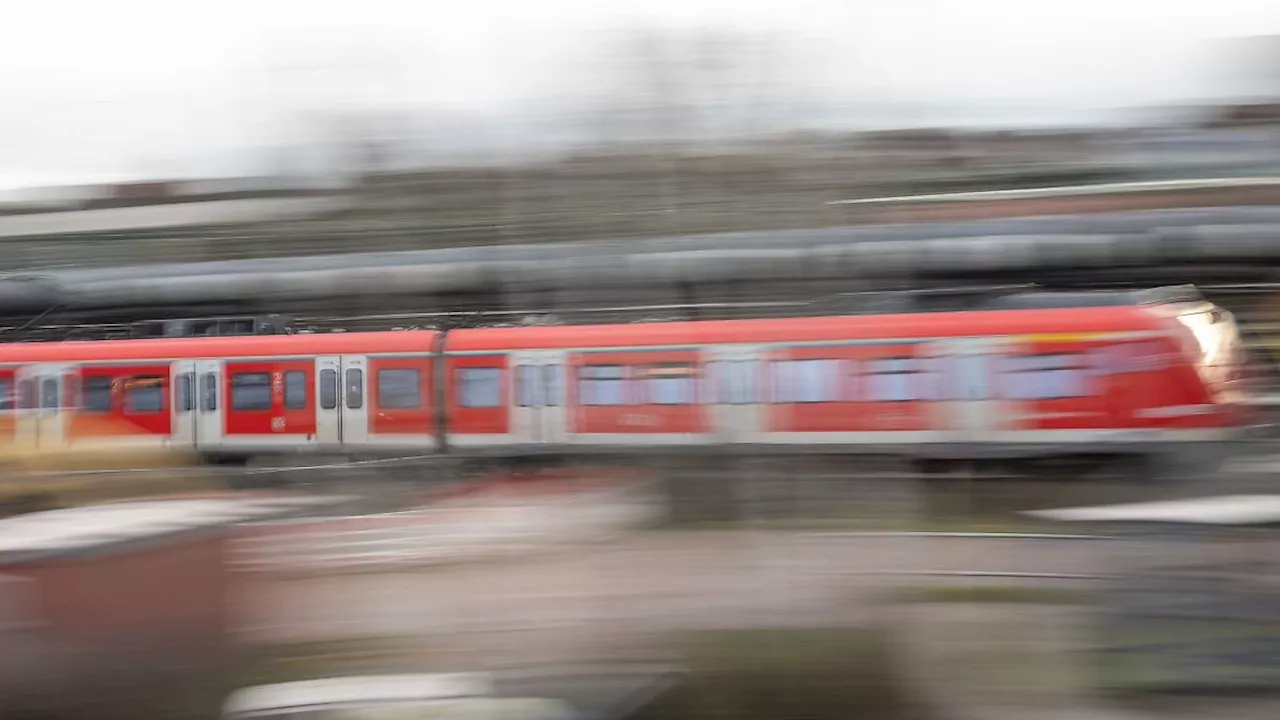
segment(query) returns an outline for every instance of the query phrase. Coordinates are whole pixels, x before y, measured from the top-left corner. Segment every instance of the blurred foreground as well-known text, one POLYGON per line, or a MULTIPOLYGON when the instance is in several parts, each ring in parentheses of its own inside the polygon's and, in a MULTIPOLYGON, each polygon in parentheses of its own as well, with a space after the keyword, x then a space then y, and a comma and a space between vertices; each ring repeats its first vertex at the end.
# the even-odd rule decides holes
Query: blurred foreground
MULTIPOLYGON (((1146 675, 1117 675, 1100 649, 1148 641, 1099 633, 1123 586, 1159 576, 1202 556, 1197 534, 1068 527, 1021 511, 1171 497, 1267 492, 1277 464, 1270 444, 1254 444, 1212 476, 1167 473, 1141 482, 1123 474, 1072 480, 963 476, 921 478, 897 464, 865 458, 849 463, 611 469, 589 465, 531 474, 464 477, 437 463, 414 461, 188 470, 216 485, 270 484, 277 489, 155 498, 176 486, 116 486, 118 502, 0 520, 0 595, 5 718, 211 718, 236 687, 347 674, 483 671, 492 673, 505 696, 558 698, 595 717, 698 717, 715 712, 740 717, 1058 717, 1067 710, 1088 717, 1120 717, 1114 703, 1140 704, 1145 717, 1197 717, 1199 704, 1165 708, 1146 685, 1188 679, 1175 672, 1158 646, 1141 651, 1146 675), (678 675, 677 684, 636 707, 619 694, 656 673, 678 675)), ((1244 536, 1249 550, 1237 558, 1210 534, 1218 566, 1256 588, 1237 598, 1265 606, 1273 535, 1261 527, 1244 536)), ((1280 666, 1255 650, 1247 657, 1201 658, 1205 676, 1232 682, 1273 678, 1280 666)), ((1214 717, 1271 717, 1275 704, 1217 705, 1214 717)), ((134 457, 112 461, 139 479, 164 477, 134 457)), ((1218 603, 1196 632, 1216 632, 1231 607, 1218 603)), ((48 478, 77 476, 34 457, 25 464, 48 478)), ((1132 625, 1158 608, 1128 604, 1132 625)), ((1170 603, 1187 590, 1164 589, 1156 597, 1170 603)))

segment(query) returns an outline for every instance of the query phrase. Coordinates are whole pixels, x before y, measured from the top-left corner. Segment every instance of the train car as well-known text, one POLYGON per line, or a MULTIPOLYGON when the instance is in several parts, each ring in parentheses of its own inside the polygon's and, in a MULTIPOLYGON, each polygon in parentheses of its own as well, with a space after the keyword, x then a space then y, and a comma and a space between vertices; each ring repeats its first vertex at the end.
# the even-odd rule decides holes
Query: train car
POLYGON ((447 336, 445 361, 450 444, 461 447, 559 444, 571 447, 628 447, 725 445, 816 448, 963 458, 1157 452, 1170 446, 1226 440, 1241 425, 1240 342, 1232 316, 1203 300, 1083 306, 939 313, 650 324, 459 330, 447 336), (474 382, 487 382, 489 403, 479 407, 474 382), (488 367, 489 380, 476 380, 476 371, 488 367))
POLYGON ((53 447, 136 446, 193 450, 211 458, 242 458, 260 453, 392 449, 436 450, 439 434, 434 397, 434 367, 443 335, 432 331, 39 343, 0 346, 0 395, 8 399, 0 408, 3 436, 26 446, 53 447))
POLYGON ((1231 315, 1194 294, 1009 297, 984 309, 955 312, 713 321, 242 337, 157 339, 0 346, 0 435, 38 446, 148 445, 193 451, 215 459, 284 452, 438 452, 499 454, 722 447, 888 453, 953 458, 1145 453, 1227 439, 1242 425, 1241 343, 1231 315))

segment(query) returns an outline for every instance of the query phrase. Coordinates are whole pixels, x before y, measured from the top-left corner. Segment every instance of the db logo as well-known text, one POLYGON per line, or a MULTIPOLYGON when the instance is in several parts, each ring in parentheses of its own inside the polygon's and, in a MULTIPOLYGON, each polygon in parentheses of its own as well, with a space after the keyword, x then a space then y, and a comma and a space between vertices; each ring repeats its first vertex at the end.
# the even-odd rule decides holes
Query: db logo
POLYGON ((272 431, 276 432, 280 432, 284 430, 286 426, 285 418, 281 417, 276 417, 272 419, 271 424, 272 431))
POLYGON ((653 416, 628 414, 621 417, 621 422, 625 425, 643 427, 657 427, 660 423, 658 418, 653 416))

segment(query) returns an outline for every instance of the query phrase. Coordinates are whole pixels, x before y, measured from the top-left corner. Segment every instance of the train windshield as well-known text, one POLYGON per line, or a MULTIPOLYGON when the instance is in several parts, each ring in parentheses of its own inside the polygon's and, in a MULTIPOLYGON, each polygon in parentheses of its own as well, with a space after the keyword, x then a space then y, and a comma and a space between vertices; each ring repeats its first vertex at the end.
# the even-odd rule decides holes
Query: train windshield
POLYGON ((1245 377, 1246 365, 1244 346, 1234 317, 1227 311, 1213 305, 1178 314, 1176 319, 1189 332, 1194 344, 1193 351, 1196 357, 1197 370, 1209 386, 1220 391, 1232 388, 1245 377))

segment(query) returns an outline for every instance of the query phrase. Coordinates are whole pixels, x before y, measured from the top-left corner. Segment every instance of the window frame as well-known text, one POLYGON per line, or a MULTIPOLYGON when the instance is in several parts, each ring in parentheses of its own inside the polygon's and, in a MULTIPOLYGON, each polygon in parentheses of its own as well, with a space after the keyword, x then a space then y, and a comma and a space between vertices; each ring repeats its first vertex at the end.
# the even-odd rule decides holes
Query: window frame
POLYGON ((541 368, 543 394, 541 399, 544 407, 560 407, 563 403, 563 366, 558 362, 540 366, 541 368))
POLYGON ((180 412, 190 412, 195 410, 194 377, 194 372, 184 372, 175 375, 173 407, 180 412))
POLYGON ((162 375, 134 375, 126 379, 126 386, 121 394, 122 396, 121 408, 124 413, 130 415, 151 415, 166 412, 165 402, 167 394, 167 379, 162 375), (153 409, 138 409, 136 402, 136 393, 141 390, 150 390, 154 388, 159 401, 158 406, 153 409), (154 381, 154 385, 140 386, 135 387, 130 384, 139 381, 154 381))
POLYGON ((322 368, 318 375, 319 392, 318 402, 321 410, 338 410, 341 400, 339 371, 333 368, 322 368))
POLYGON ((207 371, 201 374, 200 383, 200 408, 202 412, 210 412, 217 411, 219 406, 219 400, 218 373, 215 371, 207 371))
POLYGON ((918 384, 919 376, 928 374, 929 370, 921 367, 924 358, 908 355, 888 355, 867 358, 861 363, 860 376, 863 384, 861 396, 864 402, 881 403, 921 402, 931 400, 918 384), (908 397, 900 397, 890 398, 876 397, 877 392, 873 392, 875 377, 908 375, 907 383, 908 397), (876 370, 879 364, 888 362, 906 362, 909 369, 901 370, 876 370))
POLYGON ((639 368, 643 375, 639 379, 639 384, 643 394, 644 405, 652 405, 664 407, 670 407, 699 404, 699 381, 701 376, 696 363, 685 361, 674 361, 670 362, 647 363, 639 368), (681 400, 672 402, 658 401, 654 386, 655 381, 670 379, 665 377, 655 377, 652 373, 657 370, 668 370, 687 370, 687 374, 676 375, 675 378, 684 381, 680 386, 687 397, 681 400))
MULTIPOLYGON (((468 366, 454 368, 454 400, 457 407, 470 410, 484 410, 500 408, 504 406, 503 397, 503 367, 498 365, 492 366, 468 366), (467 379, 468 374, 477 372, 491 372, 496 385, 493 391, 492 404, 476 404, 467 395, 467 391, 473 381, 467 379)), ((489 399, 487 395, 484 399, 489 399)))
POLYGON ((61 403, 61 384, 57 378, 53 377, 42 377, 39 383, 39 410, 56 410, 60 409, 61 403), (52 392, 49 392, 50 385, 52 385, 52 392))
POLYGON ((531 378, 537 378, 539 366, 532 364, 520 364, 513 367, 515 406, 523 408, 534 408, 543 406, 543 399, 540 391, 542 387, 541 382, 531 382, 531 378))
POLYGON ((346 368, 343 375, 344 383, 343 399, 347 409, 356 410, 364 408, 365 382, 363 368, 346 368))
POLYGON ((112 376, 100 375, 87 376, 81 386, 81 411, 98 414, 107 414, 112 412, 114 408, 113 385, 115 380, 112 376), (95 391, 101 392, 105 390, 105 407, 95 407, 91 400, 95 391))
POLYGON ((1096 377, 1089 353, 1080 351, 1068 352, 1046 352, 1024 353, 1006 355, 1001 362, 999 395, 1000 399, 1022 402, 1036 402, 1081 399, 1097 396, 1095 381, 1096 377), (1060 394, 1027 396, 1026 394, 1016 395, 1011 392, 1010 381, 1013 377, 1030 373, 1058 373, 1071 372, 1076 373, 1073 384, 1080 392, 1069 394, 1060 394), (1036 360, 1045 358, 1063 359, 1069 361, 1045 367, 1040 366, 1012 368, 1009 366, 1020 360, 1036 360))
POLYGON ((376 370, 375 379, 377 386, 376 401, 379 409, 398 410, 421 410, 423 405, 422 400, 422 373, 420 369, 400 367, 398 368, 380 368, 376 370), (413 392, 405 396, 412 401, 412 404, 405 404, 401 402, 387 402, 387 398, 384 394, 384 388, 391 384, 384 381, 384 375, 390 373, 402 373, 409 374, 413 379, 413 392))
POLYGON ((284 409, 288 411, 306 411, 309 407, 309 399, 310 393, 308 389, 309 382, 308 373, 304 370, 286 370, 283 374, 282 380, 283 388, 283 401, 284 409), (290 378, 300 378, 300 382, 291 387, 290 378), (294 402, 298 399, 295 394, 299 389, 301 393, 300 402, 294 402))
POLYGON ((621 407, 630 406, 635 404, 629 396, 631 379, 628 371, 629 366, 619 363, 609 363, 605 364, 584 364, 579 366, 577 374, 578 384, 578 400, 581 405, 589 407, 621 407), (605 403, 599 402, 595 384, 602 382, 619 382, 618 403, 605 403), (619 377, 592 377, 591 374, 597 373, 605 369, 617 369, 619 377), (585 391, 589 386, 591 390, 590 394, 585 391))
POLYGON ((18 381, 17 386, 17 393, 18 397, 17 408, 23 410, 32 410, 37 409, 38 404, 38 386, 34 378, 26 377, 18 381))
POLYGON ((812 405, 826 403, 844 402, 842 367, 844 358, 830 357, 816 358, 780 358, 771 361, 771 404, 781 404, 812 405), (796 371, 803 367, 811 367, 810 363, 832 363, 824 366, 821 375, 824 380, 835 379, 835 386, 831 388, 819 386, 823 390, 820 399, 799 399, 800 393, 796 391, 796 371))
POLYGON ((271 412, 274 408, 274 393, 272 387, 271 371, 255 371, 230 372, 229 382, 230 406, 230 412, 271 412), (265 406, 257 404, 251 407, 244 407, 236 392, 246 386, 239 385, 246 377, 261 377, 266 380, 261 384, 256 383, 249 387, 266 387, 266 402, 265 406))

